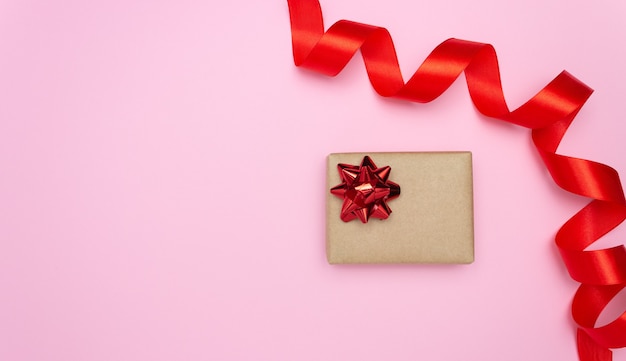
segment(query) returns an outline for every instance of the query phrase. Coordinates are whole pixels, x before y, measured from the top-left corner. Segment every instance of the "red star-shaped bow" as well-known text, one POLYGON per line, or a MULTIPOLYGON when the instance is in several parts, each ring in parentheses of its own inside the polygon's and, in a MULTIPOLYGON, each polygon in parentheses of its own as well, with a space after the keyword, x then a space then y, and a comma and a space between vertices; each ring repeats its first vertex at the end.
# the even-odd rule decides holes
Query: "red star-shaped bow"
POLYGON ((398 197, 400 193, 400 189, 399 185, 388 180, 391 169, 389 166, 378 168, 369 156, 365 156, 360 166, 338 163, 338 170, 342 179, 342 183, 330 189, 332 194, 344 199, 340 217, 345 223, 358 217, 363 223, 367 223, 370 217, 382 219, 387 219, 392 211, 387 204, 387 200, 398 197))

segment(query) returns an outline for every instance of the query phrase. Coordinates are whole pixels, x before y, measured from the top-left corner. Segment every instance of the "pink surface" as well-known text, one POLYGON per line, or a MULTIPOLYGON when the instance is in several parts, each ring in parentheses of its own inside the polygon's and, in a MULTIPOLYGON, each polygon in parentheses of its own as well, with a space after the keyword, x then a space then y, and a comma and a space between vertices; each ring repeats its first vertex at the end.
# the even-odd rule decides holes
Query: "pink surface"
MULTIPOLYGON (((576 360, 574 329, 568 308, 576 286, 566 273, 551 239, 559 225, 585 203, 553 185, 531 145, 528 130, 481 117, 473 108, 462 80, 432 104, 418 105, 381 99, 370 87, 358 58, 338 78, 326 78, 293 67, 286 1, 209 2, 205 1, 94 1, 41 2, 25 0, 0 2, 0 360, 576 360), (328 266, 324 254, 324 164, 327 153, 349 151, 432 151, 471 150, 474 156, 476 263, 465 266, 328 266), (383 134, 373 132, 380 123, 388 125, 383 134)), ((503 1, 488 0, 440 2, 345 0, 321 2, 327 26, 342 18, 388 27, 394 38, 405 75, 413 71, 433 47, 450 36, 494 44, 500 57, 505 93, 512 108, 518 106, 565 68, 596 90, 563 142, 560 152, 603 162, 626 174, 623 110, 626 82, 623 70, 626 4, 618 1, 503 1)), ((623 226, 604 240, 603 245, 624 243, 623 226)), ((626 297, 621 298, 605 321, 626 309, 626 297)), ((616 351, 615 360, 626 360, 625 350, 616 351)))

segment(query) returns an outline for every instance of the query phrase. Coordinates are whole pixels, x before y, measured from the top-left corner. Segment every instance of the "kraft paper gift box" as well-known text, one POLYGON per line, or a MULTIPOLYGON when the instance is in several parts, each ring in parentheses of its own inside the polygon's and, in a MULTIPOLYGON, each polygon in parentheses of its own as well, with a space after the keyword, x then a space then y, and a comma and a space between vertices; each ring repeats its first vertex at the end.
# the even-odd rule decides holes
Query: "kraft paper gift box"
POLYGON ((351 263, 472 263, 474 258, 472 157, 470 152, 408 152, 404 153, 338 153, 329 155, 327 169, 326 249, 328 262, 332 264, 351 263), (331 193, 329 189, 342 183, 338 170, 338 163, 359 166, 367 154, 378 167, 391 166, 389 180, 400 185, 400 195, 386 202, 392 211, 387 219, 370 218, 367 223, 362 223, 358 218, 345 223, 340 217, 343 199, 331 193))

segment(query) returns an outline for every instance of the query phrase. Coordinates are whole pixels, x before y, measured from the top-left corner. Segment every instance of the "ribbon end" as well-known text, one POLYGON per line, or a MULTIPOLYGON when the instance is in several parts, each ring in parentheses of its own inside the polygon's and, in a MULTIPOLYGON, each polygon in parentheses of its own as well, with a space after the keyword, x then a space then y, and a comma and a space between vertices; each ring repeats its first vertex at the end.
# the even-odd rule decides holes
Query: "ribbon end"
POLYGON ((577 332, 577 345, 579 357, 580 361, 612 361, 612 351, 606 348, 599 345, 583 330, 579 328, 577 332))

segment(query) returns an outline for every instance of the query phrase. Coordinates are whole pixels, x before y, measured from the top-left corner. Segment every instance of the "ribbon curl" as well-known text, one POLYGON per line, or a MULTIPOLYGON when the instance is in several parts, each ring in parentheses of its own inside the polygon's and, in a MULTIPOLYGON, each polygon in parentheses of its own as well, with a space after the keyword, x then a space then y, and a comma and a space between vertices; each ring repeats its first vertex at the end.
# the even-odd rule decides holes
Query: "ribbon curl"
POLYGON ((499 119, 531 129, 533 142, 555 183, 569 192, 591 198, 590 202, 567 221, 556 234, 555 241, 567 270, 573 279, 581 283, 573 299, 572 308, 573 318, 578 325, 577 336, 578 353, 581 361, 612 361, 612 348, 626 347, 626 312, 605 326, 596 327, 597 318, 614 296, 626 287, 626 250, 623 245, 606 249, 587 251, 587 247, 615 228, 626 219, 626 201, 618 174, 612 167, 596 162, 557 154, 556 150, 572 121, 592 93, 592 89, 565 71, 561 73, 533 97, 517 109, 510 111, 504 97, 495 49, 491 45, 456 39, 446 40, 434 49, 409 80, 405 83, 401 74, 392 38, 385 28, 343 20, 338 21, 325 32, 319 0, 288 0, 290 15, 294 61, 296 65, 330 76, 335 76, 344 68, 357 51, 361 51, 370 82, 378 95, 422 103, 430 102, 439 96, 464 72, 470 96, 475 106, 483 115, 499 119))

